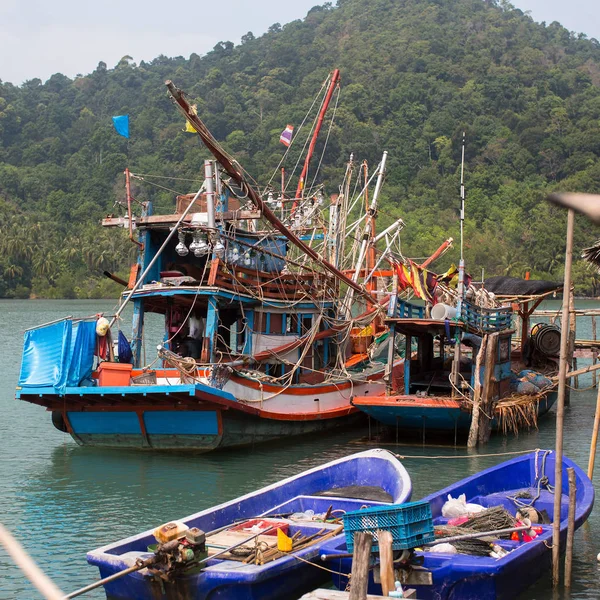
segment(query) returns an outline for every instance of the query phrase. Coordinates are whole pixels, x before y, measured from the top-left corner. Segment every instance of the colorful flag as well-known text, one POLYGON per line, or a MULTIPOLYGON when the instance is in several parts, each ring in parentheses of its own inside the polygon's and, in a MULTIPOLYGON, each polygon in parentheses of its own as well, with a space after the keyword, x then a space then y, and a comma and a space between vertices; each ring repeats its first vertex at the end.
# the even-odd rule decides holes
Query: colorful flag
POLYGON ((280 142, 284 144, 287 147, 289 147, 291 143, 292 136, 294 128, 293 125, 288 124, 283 132, 281 133, 280 138, 280 142))
POLYGON ((123 115, 121 116, 113 116, 112 118, 115 129, 119 135, 129 139, 129 115, 123 115))
POLYGON ((186 121, 186 126, 184 131, 187 132, 196 133, 196 131, 195 129, 189 121, 186 121))

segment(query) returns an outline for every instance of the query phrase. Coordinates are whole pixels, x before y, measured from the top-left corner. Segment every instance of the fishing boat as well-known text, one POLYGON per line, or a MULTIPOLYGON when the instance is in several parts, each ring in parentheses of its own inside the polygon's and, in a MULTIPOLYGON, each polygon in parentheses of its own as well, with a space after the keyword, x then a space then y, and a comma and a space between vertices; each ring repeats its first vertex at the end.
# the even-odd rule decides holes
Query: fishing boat
POLYGON ((400 300, 390 303, 391 310, 385 321, 392 331, 391 337, 402 336, 405 349, 405 359, 402 378, 394 380, 386 389, 375 395, 357 395, 352 398, 352 404, 371 417, 395 431, 397 438, 401 432, 416 431, 424 438, 440 434, 453 435, 455 443, 472 429, 473 415, 482 422, 480 428, 495 429, 518 431, 522 425, 536 426, 538 418, 547 413, 556 401, 556 389, 551 379, 525 367, 518 356, 512 356, 512 311, 510 307, 486 309, 467 304, 463 306, 463 318, 442 319, 426 318, 425 307, 400 300), (474 413, 474 405, 487 398, 485 409, 474 413), (487 353, 481 349, 485 339, 489 349, 487 353), (456 345, 461 346, 457 356, 456 345), (521 379, 514 373, 523 373, 521 379), (513 409, 518 413, 516 418, 513 414, 513 409), (478 361, 481 352, 483 359, 478 361))
POLYGON ((537 426, 538 418, 547 413, 556 401, 557 395, 553 374, 557 372, 560 331, 555 325, 535 324, 529 331, 529 320, 534 310, 548 296, 562 287, 551 282, 522 280, 517 278, 495 277, 476 286, 467 282, 453 290, 448 281, 466 276, 453 270, 440 276, 412 264, 409 269, 402 265, 397 266, 396 290, 392 293, 384 323, 389 329, 392 347, 403 344, 405 358, 402 377, 389 379, 386 388, 375 395, 358 393, 352 397, 352 404, 377 421, 394 430, 397 439, 407 432, 418 432, 424 443, 427 436, 453 436, 455 444, 467 434, 469 446, 487 442, 491 431, 497 428, 504 433, 537 426), (513 308, 519 313, 522 334, 520 347, 513 347, 513 308), (425 302, 419 305, 406 300, 406 289, 420 289, 425 302))
POLYGON ((324 96, 295 193, 290 193, 282 170, 280 190, 271 183, 261 191, 212 136, 183 92, 167 81, 167 87, 174 102, 215 158, 204 162, 204 182, 197 194, 178 194, 174 213, 154 215, 152 203, 134 198, 131 186, 151 178, 126 171, 126 215, 105 218, 103 226, 125 228, 140 251, 128 282, 107 274, 125 286, 117 313, 81 319, 68 318, 26 331, 17 398, 43 406, 52 413, 52 423, 82 445, 150 449, 190 449, 198 451, 262 442, 344 426, 361 415, 350 403, 351 394, 375 394, 403 363, 397 352, 389 362, 387 327, 382 324, 391 272, 380 267, 384 254, 375 252, 375 244, 385 238, 387 249, 396 242, 402 223, 400 219, 375 236, 376 203, 385 173, 386 152, 376 170, 370 173, 350 160, 339 192, 326 202, 323 187, 309 182, 308 170, 317 135, 331 97, 338 88, 339 72, 335 70, 324 84, 324 96), (150 344, 147 322, 153 313, 163 320, 162 334, 145 358, 150 344), (133 307, 132 329, 125 331, 120 319, 126 307, 133 307), (134 206, 141 206, 141 214, 134 214, 134 206), (351 224, 349 214, 360 215, 351 224), (369 184, 376 187, 369 198, 369 184))
MULTIPOLYGON (((430 504, 437 541, 444 541, 439 535, 447 528, 449 519, 441 515, 449 496, 457 500, 464 493, 467 502, 485 508, 502 507, 514 516, 520 511, 540 516, 533 539, 518 535, 511 540, 492 535, 484 538, 488 548, 486 555, 471 555, 463 553, 432 552, 430 547, 415 550, 396 572, 397 579, 417 590, 417 598, 425 600, 501 600, 514 598, 550 569, 552 554, 552 520, 554 501, 554 482, 555 464, 553 451, 539 450, 482 471, 423 498, 430 504), (496 556, 491 556, 492 546, 496 547, 496 556)), ((575 469, 576 489, 575 528, 580 527, 591 513, 594 501, 594 487, 584 471, 572 461, 563 457, 563 474, 568 467, 575 469)), ((569 499, 567 477, 562 477, 560 529, 562 544, 566 536, 569 499)), ((335 555, 346 552, 346 542, 341 540, 330 540, 322 549, 322 555, 335 555)), ((328 562, 332 570, 347 573, 351 570, 351 558, 337 558, 328 562)), ((381 587, 376 581, 372 570, 369 585, 369 593, 381 593, 381 587)), ((334 579, 336 585, 344 590, 348 579, 343 576, 334 579)))
POLYGON ((340 516, 346 511, 356 510, 363 506, 387 506, 409 500, 411 493, 410 478, 401 463, 389 451, 374 449, 348 456, 309 470, 225 503, 194 514, 173 525, 174 539, 156 547, 157 539, 151 530, 88 552, 87 561, 98 568, 103 579, 140 564, 148 565, 104 585, 108 597, 116 599, 139 600, 178 598, 210 600, 215 598, 268 600, 294 597, 314 587, 328 577, 328 573, 310 563, 319 563, 320 548, 325 541, 339 538, 341 534, 340 516), (282 535, 294 541, 290 551, 277 551, 277 539, 282 535))

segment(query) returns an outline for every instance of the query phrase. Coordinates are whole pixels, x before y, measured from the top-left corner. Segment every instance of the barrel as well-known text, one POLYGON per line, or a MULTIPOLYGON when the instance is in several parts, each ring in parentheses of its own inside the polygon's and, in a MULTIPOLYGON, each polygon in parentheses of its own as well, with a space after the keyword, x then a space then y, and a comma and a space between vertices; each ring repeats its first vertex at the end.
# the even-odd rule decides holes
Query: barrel
POLYGON ((538 323, 533 326, 530 332, 531 340, 535 349, 545 356, 552 357, 559 356, 560 350, 560 342, 561 334, 559 326, 543 323, 538 323))

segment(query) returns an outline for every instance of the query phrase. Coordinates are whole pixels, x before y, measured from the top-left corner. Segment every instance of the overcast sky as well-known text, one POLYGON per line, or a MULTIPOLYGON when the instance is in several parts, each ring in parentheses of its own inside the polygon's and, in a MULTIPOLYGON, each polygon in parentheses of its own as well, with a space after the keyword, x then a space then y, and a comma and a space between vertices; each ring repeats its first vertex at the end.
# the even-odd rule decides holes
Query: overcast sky
MULTIPOLYGON (((135 62, 148 61, 160 55, 188 57, 193 52, 201 55, 212 49, 217 42, 228 40, 238 44, 241 36, 251 30, 258 37, 273 23, 284 23, 304 17, 312 5, 323 4, 323 0, 230 0, 178 3, 165 0, 87 0, 0 0, 0 80, 19 85, 28 79, 39 78, 44 81, 57 71, 71 77, 92 72, 102 60, 112 69, 124 55, 131 55, 135 62)), ((535 21, 560 21, 567 29, 600 39, 600 13, 597 0, 513 0, 513 4, 525 11, 530 10, 535 21)))

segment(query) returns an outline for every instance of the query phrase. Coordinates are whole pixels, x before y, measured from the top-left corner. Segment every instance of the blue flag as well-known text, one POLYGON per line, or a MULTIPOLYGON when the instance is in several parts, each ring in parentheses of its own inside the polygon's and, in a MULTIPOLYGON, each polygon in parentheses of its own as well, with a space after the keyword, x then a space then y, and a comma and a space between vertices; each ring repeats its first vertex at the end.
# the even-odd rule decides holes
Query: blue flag
POLYGON ((113 116, 112 118, 114 126, 118 134, 126 138, 129 138, 129 115, 125 115, 121 116, 113 116))

